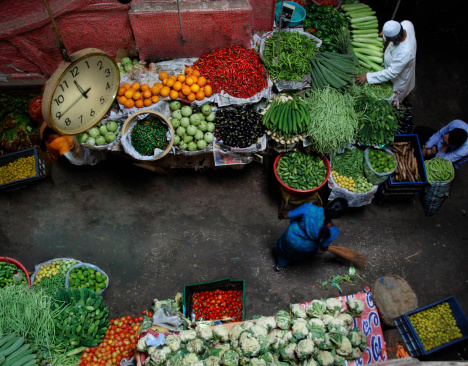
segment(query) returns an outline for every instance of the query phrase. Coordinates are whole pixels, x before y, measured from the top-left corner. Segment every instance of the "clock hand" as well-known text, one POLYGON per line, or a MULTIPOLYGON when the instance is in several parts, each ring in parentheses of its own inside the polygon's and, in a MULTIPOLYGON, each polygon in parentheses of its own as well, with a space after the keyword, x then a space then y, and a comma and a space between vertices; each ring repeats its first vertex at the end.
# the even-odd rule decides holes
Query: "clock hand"
MULTIPOLYGON (((83 94, 74 102, 62 113, 60 117, 64 117, 65 114, 75 105, 86 95, 84 94, 83 94)), ((90 89, 89 88, 86 92, 86 93, 89 92, 90 89)))
POLYGON ((75 79, 74 82, 81 94, 86 98, 87 98, 87 95, 86 95, 89 90, 85 92, 81 87, 75 79))

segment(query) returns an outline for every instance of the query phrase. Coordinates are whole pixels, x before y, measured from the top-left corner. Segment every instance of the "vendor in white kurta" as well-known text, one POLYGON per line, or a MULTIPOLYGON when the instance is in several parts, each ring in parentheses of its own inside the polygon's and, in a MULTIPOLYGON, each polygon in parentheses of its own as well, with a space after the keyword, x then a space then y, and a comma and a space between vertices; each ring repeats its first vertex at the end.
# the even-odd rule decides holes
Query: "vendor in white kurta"
POLYGON ((400 23, 392 20, 386 22, 383 27, 383 35, 385 39, 389 39, 390 42, 385 51, 384 56, 384 70, 360 75, 356 77, 356 82, 362 84, 367 81, 370 84, 378 84, 389 80, 393 83, 394 89, 394 93, 392 97, 393 102, 401 103, 410 92, 414 89, 415 83, 415 74, 416 54, 417 46, 414 27, 410 21, 405 20, 400 23))

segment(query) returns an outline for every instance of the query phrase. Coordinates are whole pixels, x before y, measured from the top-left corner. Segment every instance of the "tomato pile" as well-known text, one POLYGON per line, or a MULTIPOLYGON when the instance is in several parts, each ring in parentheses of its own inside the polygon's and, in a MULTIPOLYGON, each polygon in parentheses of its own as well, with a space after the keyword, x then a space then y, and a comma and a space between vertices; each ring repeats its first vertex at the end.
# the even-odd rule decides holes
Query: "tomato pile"
MULTIPOLYGON (((130 359, 133 355, 139 338, 138 330, 144 318, 143 316, 133 318, 129 315, 123 317, 109 320, 109 327, 103 341, 96 347, 89 348, 84 351, 80 359, 79 366, 106 366, 119 365, 122 358, 130 359)), ((152 315, 152 313, 147 313, 148 316, 152 315)), ((146 314, 146 310, 142 313, 146 314)))
POLYGON ((213 320, 231 318, 233 322, 242 320, 243 304, 242 295, 242 291, 228 290, 215 290, 213 291, 206 291, 195 293, 193 296, 193 311, 195 315, 195 320, 205 319, 206 320, 213 320))

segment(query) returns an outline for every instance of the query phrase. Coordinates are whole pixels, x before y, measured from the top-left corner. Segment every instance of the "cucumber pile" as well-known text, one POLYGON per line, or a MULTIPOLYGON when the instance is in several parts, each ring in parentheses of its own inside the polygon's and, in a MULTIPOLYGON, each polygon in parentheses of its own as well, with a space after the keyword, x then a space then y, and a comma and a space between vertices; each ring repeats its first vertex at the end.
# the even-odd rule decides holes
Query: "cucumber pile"
POLYGON ((279 159, 277 167, 277 173, 282 182, 289 187, 299 190, 309 190, 319 186, 325 181, 327 174, 327 168, 320 157, 300 151, 293 151, 295 152, 285 154, 279 159))
POLYGON ((378 34, 378 22, 374 12, 368 5, 359 3, 360 4, 343 4, 342 8, 349 19, 351 25, 352 41, 353 50, 358 59, 360 64, 365 67, 374 71, 378 71, 383 70, 383 39, 378 34))
POLYGON ((0 364, 3 366, 32 366, 37 364, 36 359, 36 355, 31 348, 30 345, 24 342, 24 338, 13 334, 8 334, 0 338, 0 364))
POLYGON ((60 313, 54 321, 57 331, 57 337, 66 345, 68 350, 72 350, 81 346, 92 347, 96 347, 102 340, 107 331, 109 320, 108 309, 102 297, 98 294, 86 288, 72 289, 59 291, 54 298, 54 302, 51 307, 53 311, 61 309, 60 313))
POLYGON ((265 110, 262 120, 263 125, 268 129, 267 132, 278 142, 285 139, 295 142, 302 140, 301 136, 307 132, 311 117, 303 101, 299 97, 295 96, 280 96, 273 101, 265 110))
POLYGON ((312 88, 316 90, 323 89, 329 85, 337 89, 342 88, 351 83, 354 78, 355 68, 355 59, 353 55, 335 53, 326 51, 317 55, 311 62, 311 80, 312 88))

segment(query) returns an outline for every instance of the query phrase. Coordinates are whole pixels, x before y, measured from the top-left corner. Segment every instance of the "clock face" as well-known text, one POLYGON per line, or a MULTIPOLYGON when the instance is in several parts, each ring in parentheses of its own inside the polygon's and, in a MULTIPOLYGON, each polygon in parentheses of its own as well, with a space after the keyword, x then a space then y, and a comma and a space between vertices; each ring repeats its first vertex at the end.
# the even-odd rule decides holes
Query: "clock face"
POLYGON ((55 88, 48 99, 49 107, 48 122, 54 129, 65 135, 73 135, 84 131, 93 126, 102 119, 114 101, 120 83, 120 74, 116 64, 108 55, 101 53, 90 53, 69 64, 64 71, 60 72, 60 76, 55 84, 55 88))

